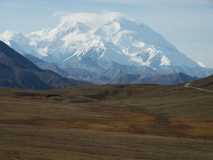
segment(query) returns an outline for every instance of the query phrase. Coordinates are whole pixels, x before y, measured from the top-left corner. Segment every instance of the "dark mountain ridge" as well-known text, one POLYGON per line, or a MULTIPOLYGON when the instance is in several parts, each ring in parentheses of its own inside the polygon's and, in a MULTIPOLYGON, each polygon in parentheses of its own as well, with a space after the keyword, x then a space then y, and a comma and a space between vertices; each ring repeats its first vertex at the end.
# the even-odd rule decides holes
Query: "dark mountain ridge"
POLYGON ((77 81, 72 79, 68 79, 63 77, 52 71, 47 70, 43 70, 38 67, 30 61, 3 42, 1 40, 0 42, 0 87, 24 88, 29 89, 42 89, 57 88, 61 88, 73 85, 79 85, 83 83, 84 82, 77 81))
POLYGON ((202 79, 201 79, 191 82, 191 86, 196 87, 209 89, 213 90, 213 75, 202 79))

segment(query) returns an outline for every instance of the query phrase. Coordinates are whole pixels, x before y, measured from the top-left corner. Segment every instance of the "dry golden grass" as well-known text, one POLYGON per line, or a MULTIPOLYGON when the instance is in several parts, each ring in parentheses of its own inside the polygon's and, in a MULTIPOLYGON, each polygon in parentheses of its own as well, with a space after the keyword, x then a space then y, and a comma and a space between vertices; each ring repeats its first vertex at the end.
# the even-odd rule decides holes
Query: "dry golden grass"
POLYGON ((0 94, 0 160, 97 160, 112 160, 116 159, 127 160, 168 160, 172 159, 179 160, 213 160, 213 94, 200 92, 189 88, 178 87, 144 86, 89 86, 91 87, 73 88, 69 89, 31 92, 27 91, 1 89, 0 94))

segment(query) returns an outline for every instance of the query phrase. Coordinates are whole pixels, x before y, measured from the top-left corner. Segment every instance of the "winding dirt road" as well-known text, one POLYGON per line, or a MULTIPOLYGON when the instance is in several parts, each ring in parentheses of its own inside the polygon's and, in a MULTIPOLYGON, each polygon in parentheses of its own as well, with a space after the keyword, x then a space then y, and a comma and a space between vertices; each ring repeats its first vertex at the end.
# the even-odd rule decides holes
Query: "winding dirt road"
POLYGON ((187 83, 183 86, 186 88, 190 88, 203 92, 209 93, 213 93, 213 90, 206 89, 197 87, 193 87, 190 82, 188 83, 187 83))

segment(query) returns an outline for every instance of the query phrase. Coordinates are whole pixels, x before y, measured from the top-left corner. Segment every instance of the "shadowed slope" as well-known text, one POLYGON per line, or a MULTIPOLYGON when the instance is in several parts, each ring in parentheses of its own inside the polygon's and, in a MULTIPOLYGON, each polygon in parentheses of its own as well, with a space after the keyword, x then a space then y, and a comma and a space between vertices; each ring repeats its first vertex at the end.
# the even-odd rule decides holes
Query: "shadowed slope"
POLYGON ((207 89, 209 89, 213 90, 213 75, 211 76, 209 76, 209 77, 194 81, 191 83, 191 86, 196 87, 207 89))
POLYGON ((11 48, 4 43, 0 41, 0 86, 3 87, 14 87, 18 88, 37 89, 45 89, 59 87, 63 87, 73 85, 81 84, 81 82, 61 77, 61 76, 51 71, 45 70, 43 70, 39 68, 27 59, 11 48))

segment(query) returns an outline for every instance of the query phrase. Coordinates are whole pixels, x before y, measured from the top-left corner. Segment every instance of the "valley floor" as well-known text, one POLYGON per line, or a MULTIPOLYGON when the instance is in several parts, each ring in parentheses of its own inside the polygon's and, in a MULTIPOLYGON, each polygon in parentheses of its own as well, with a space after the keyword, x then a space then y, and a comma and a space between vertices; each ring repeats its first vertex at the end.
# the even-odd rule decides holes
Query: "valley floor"
POLYGON ((34 92, 18 90, 0 89, 0 159, 5 160, 100 160, 172 160, 213 160, 213 94, 201 91, 191 88, 171 86, 166 87, 156 86, 89 86, 91 87, 70 88, 70 89, 34 92))

